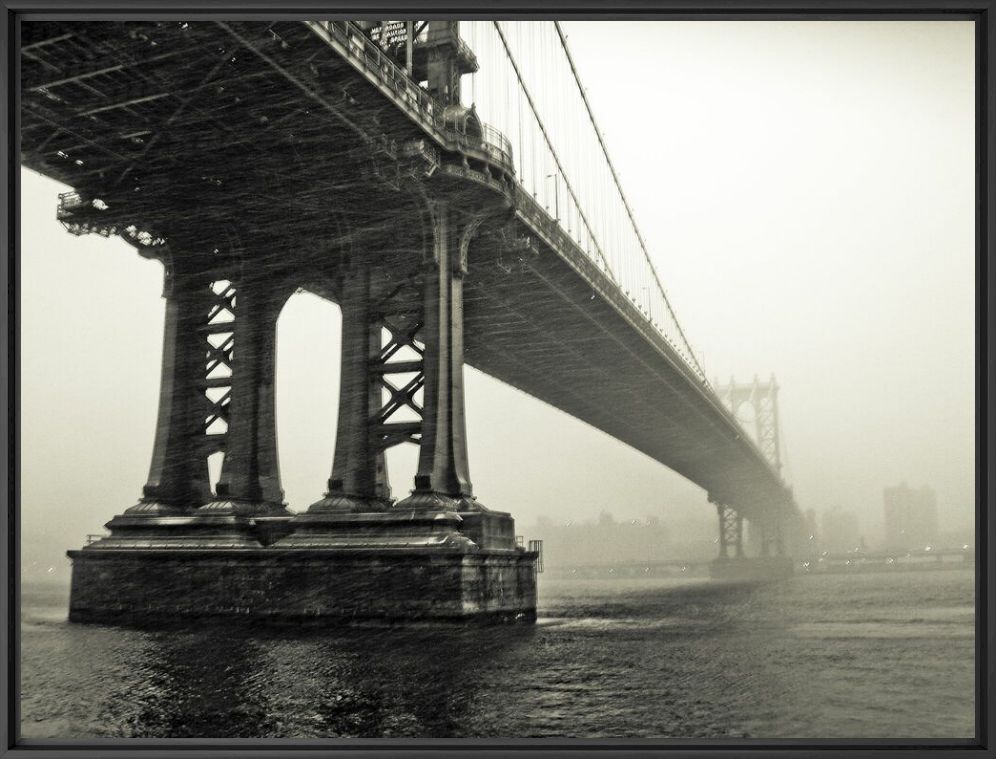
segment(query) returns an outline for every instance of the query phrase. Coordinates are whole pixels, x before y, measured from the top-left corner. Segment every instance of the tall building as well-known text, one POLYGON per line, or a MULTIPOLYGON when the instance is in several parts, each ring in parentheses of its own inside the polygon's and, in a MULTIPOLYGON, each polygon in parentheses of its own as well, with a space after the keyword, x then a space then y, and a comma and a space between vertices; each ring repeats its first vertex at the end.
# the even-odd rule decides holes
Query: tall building
POLYGON ((852 551, 860 546, 861 538, 859 533, 858 520, 857 516, 854 512, 842 510, 839 506, 835 506, 830 510, 822 513, 822 529, 818 537, 820 546, 824 550, 833 553, 852 551))
POLYGON ((917 489, 911 488, 905 482, 898 486, 884 489, 885 538, 886 546, 891 549, 922 549, 936 543, 939 531, 936 498, 934 491, 927 485, 917 489))

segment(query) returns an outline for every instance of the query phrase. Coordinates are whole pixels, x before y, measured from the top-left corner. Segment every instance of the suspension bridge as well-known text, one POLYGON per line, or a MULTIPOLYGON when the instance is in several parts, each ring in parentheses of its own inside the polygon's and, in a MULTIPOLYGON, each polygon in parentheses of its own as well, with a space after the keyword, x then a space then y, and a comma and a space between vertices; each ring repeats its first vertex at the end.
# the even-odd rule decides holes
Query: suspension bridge
POLYGON ((527 618, 535 615, 535 553, 516 545, 511 514, 484 505, 472 488, 464 418, 463 366, 465 362, 614 436, 702 486, 717 509, 721 559, 743 557, 743 521, 760 532, 762 557, 784 562, 786 537, 797 511, 769 430, 778 413, 755 383, 753 395, 711 386, 665 292, 622 186, 563 33, 556 22, 361 21, 36 22, 21 25, 22 164, 74 188, 59 198, 58 217, 71 233, 117 236, 164 264, 166 313, 159 412, 150 473, 138 502, 109 521, 109 535, 69 554, 74 560, 71 619, 214 613, 289 618, 416 616, 527 618), (343 313, 342 370, 337 436, 328 483, 305 510, 289 511, 280 484, 273 395, 275 321, 285 301, 299 287, 339 303, 343 313), (387 481, 384 450, 404 442, 420 447, 412 494, 394 499, 387 481), (760 437, 755 441, 735 415, 746 399, 755 403, 760 437), (209 458, 222 458, 218 481, 209 477, 209 458))

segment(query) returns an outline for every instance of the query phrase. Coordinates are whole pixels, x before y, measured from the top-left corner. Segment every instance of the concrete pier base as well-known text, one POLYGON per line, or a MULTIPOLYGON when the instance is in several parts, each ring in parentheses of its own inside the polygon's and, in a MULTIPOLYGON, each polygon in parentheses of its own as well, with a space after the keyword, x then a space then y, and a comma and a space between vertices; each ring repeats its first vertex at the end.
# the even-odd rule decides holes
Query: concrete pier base
POLYGON ((299 624, 386 623, 422 620, 501 622, 533 622, 536 615, 536 554, 516 546, 511 515, 478 507, 473 512, 388 510, 363 513, 326 513, 246 517, 210 515, 118 517, 107 524, 112 534, 68 555, 73 562, 69 620, 73 622, 104 622, 145 625, 210 616, 243 618, 250 621, 299 624))
POLYGON ((794 565, 792 559, 788 557, 743 557, 739 558, 720 558, 713 561, 710 565, 710 578, 724 580, 769 581, 784 579, 790 577, 794 574, 794 565))
POLYGON ((269 547, 244 549, 85 549, 68 552, 73 564, 69 620, 75 622, 150 624, 211 616, 243 618, 248 621, 301 624, 386 623, 432 620, 499 622, 533 622, 536 615, 536 554, 520 550, 453 550, 414 548, 372 549, 309 549, 269 547))

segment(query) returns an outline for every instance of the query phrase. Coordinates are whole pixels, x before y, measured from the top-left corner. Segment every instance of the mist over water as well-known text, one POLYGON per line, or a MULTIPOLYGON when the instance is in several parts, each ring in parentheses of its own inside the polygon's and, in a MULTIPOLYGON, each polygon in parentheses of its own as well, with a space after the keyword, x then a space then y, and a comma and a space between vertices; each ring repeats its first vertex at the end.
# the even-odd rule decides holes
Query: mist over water
POLYGON ((539 621, 536 626, 316 630, 251 628, 199 622, 176 630, 142 631, 66 623, 66 590, 59 586, 27 587, 23 602, 22 729, 23 737, 441 737, 968 738, 974 734, 974 584, 971 570, 801 577, 766 586, 723 585, 705 580, 541 580, 539 621))
MULTIPOLYGON (((396 737, 955 738, 974 734, 974 588, 971 570, 806 576, 763 587, 729 586, 689 578, 586 580, 556 579, 557 564, 714 558, 717 514, 698 487, 605 434, 472 369, 467 369, 467 427, 475 492, 489 508, 512 512, 524 537, 546 539, 548 573, 540 577, 540 619, 534 627, 269 630, 202 621, 167 631, 67 624, 69 562, 64 554, 136 501, 147 476, 155 429, 163 330, 163 270, 118 239, 69 235, 54 217, 58 193, 71 189, 22 169, 21 557, 22 561, 21 730, 24 738, 147 737, 396 737)), ((974 544, 974 25, 969 21, 913 22, 567 23, 572 49, 656 266, 712 381, 778 375, 787 471, 801 508, 854 516, 846 547, 884 542, 882 488, 906 481, 936 489, 943 545, 974 544)), ((328 479, 336 434, 341 312, 332 304, 304 291, 289 300, 278 325, 277 426, 285 498, 297 512, 320 498, 328 479)), ((392 449, 388 467, 397 498, 411 490, 416 454, 414 447, 392 449)))
MULTIPOLYGON (((605 139, 660 276, 711 381, 777 377, 785 462, 799 505, 822 513, 836 506, 855 514, 870 545, 882 538, 882 488, 905 481, 935 488, 943 529, 972 530, 974 500, 974 26, 970 21, 836 22, 612 22, 566 22, 566 33, 605 139)), ((59 193, 71 189, 26 169, 21 171, 22 515, 26 575, 65 572, 64 552, 136 501, 146 480, 155 429, 163 330, 162 265, 142 258, 121 239, 70 235, 54 217, 59 193)), ((521 526, 546 516, 558 523, 594 519, 605 509, 621 520, 661 517, 675 535, 714 530, 714 512, 700 489, 609 436, 470 368, 466 377, 469 456, 476 495, 490 508, 510 511, 521 526)), ((306 292, 292 297, 279 319, 277 418, 282 482, 290 508, 302 511, 322 495, 331 467, 339 386, 339 309, 306 292)), ((413 487, 414 447, 391 449, 391 483, 400 498, 413 487)))

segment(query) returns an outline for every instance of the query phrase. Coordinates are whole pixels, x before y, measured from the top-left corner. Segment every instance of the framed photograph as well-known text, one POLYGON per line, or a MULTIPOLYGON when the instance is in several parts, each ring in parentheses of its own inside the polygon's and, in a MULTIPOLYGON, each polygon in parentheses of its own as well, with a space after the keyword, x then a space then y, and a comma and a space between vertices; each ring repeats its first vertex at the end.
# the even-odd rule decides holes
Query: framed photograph
POLYGON ((4 756, 394 755, 409 751, 708 755, 943 752, 954 757, 991 753, 990 332, 992 2, 670 2, 406 5, 322 3, 82 3, 4 0, 5 164, 5 436, 4 756))

